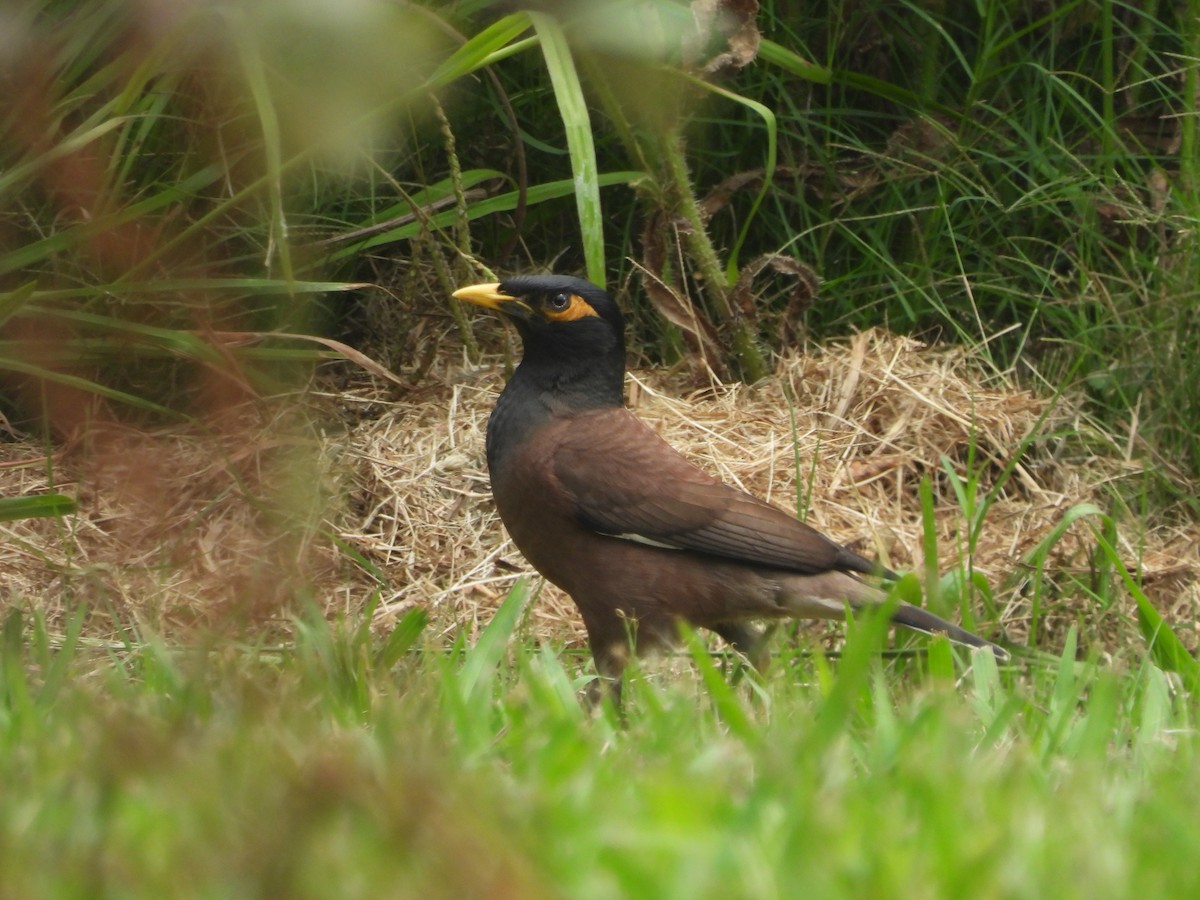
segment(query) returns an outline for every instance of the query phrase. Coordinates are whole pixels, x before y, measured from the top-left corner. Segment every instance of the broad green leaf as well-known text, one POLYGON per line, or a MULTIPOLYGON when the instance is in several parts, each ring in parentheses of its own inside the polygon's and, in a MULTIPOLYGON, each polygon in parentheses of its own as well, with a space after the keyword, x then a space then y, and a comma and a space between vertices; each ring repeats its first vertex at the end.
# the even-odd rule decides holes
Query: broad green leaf
POLYGON ((603 286, 607 281, 605 260, 602 207, 599 192, 600 187, 590 115, 570 48, 561 27, 555 19, 546 14, 530 12, 529 16, 537 32, 565 131, 571 159, 578 218, 588 277, 593 283, 603 286))
POLYGON ((833 75, 829 68, 812 63, 791 50, 769 39, 764 39, 759 43, 758 58, 763 61, 775 65, 796 76, 818 84, 829 84, 833 75))
POLYGON ((10 521, 29 518, 50 517, 60 517, 75 512, 77 507, 74 498, 59 494, 44 494, 4 498, 0 498, 0 521, 10 521))
MULTIPOLYGON (((509 15, 495 22, 472 37, 457 50, 435 70, 426 83, 426 88, 432 90, 446 85, 478 69, 498 61, 506 56, 505 49, 514 47, 513 41, 531 28, 529 15, 522 12, 509 15)), ((532 46, 532 42, 522 42, 521 49, 532 46)))
POLYGON ((530 594, 527 579, 520 579, 513 587, 483 632, 475 646, 471 648, 457 677, 457 686, 461 697, 469 709, 482 700, 489 688, 483 683, 493 675, 518 624, 530 594))
POLYGON ((399 660, 417 641, 428 622, 428 614, 424 609, 417 607, 408 611, 395 626, 375 655, 375 667, 385 670, 392 668, 399 660))

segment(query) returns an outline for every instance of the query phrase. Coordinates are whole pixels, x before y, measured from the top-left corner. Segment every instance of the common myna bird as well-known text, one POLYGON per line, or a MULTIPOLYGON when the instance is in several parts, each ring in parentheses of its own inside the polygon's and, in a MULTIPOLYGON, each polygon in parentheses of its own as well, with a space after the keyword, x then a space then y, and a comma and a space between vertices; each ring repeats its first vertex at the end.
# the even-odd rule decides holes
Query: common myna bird
MULTIPOLYGON (((454 298, 498 311, 514 323, 523 341, 523 358, 501 394, 487 425, 486 453, 497 510, 517 546, 536 570, 571 596, 582 616, 598 671, 607 677, 620 675, 631 643, 636 652, 678 640, 678 620, 712 630, 755 661, 761 634, 752 621, 788 618, 844 618, 846 610, 883 602, 886 592, 862 579, 861 575, 895 576, 776 507, 708 475, 675 450, 624 406, 625 348, 622 313, 608 293, 585 280, 563 276, 525 276, 459 289, 454 298)), ((902 603, 892 614, 893 622, 926 633, 942 632, 957 643, 1006 655, 1004 650, 920 608, 902 603)))

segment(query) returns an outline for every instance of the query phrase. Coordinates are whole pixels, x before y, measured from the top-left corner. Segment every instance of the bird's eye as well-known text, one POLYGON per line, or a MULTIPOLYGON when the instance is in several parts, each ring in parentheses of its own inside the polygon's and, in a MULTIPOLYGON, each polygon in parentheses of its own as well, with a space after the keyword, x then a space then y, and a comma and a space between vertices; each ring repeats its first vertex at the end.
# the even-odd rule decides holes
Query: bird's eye
POLYGON ((556 293, 549 298, 548 305, 551 310, 560 312, 566 310, 570 305, 571 299, 569 294, 565 293, 556 293))

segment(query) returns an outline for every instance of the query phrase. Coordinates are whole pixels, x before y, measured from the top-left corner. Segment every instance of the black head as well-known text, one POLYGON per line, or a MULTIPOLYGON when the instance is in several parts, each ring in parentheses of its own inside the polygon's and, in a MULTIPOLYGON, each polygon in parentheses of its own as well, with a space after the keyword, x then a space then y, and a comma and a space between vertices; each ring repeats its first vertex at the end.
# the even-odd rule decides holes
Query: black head
POLYGON ((623 364, 624 352, 623 319, 619 308, 606 291, 583 279, 557 275, 516 276, 499 283, 480 284, 460 289, 453 294, 455 298, 501 312, 514 323, 523 339, 526 360, 539 359, 580 362, 590 359, 619 357, 623 364))
POLYGON ((489 460, 493 458, 506 437, 520 432, 548 415, 623 404, 624 356, 623 318, 615 302, 604 290, 583 279, 564 275, 516 276, 505 281, 462 288, 453 294, 458 299, 498 311, 515 324, 523 340, 523 358, 501 396, 489 428, 489 460))

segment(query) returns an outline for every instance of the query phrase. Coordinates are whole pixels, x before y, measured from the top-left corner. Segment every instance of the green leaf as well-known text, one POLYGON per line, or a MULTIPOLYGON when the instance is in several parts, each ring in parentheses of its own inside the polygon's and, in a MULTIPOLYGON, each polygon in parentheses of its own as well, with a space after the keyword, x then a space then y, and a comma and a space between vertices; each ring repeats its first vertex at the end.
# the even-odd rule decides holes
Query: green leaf
MULTIPOLYGON (((405 193, 403 199, 373 212, 369 222, 346 235, 335 236, 327 243, 342 243, 355 237, 363 230, 383 230, 388 227, 406 224, 419 218, 414 215, 414 209, 426 211, 426 215, 432 214, 430 207, 453 202, 456 197, 456 185, 452 179, 446 178, 420 189, 405 193), (402 220, 393 223, 393 219, 402 220)), ((459 187, 466 191, 483 182, 494 180, 507 180, 507 176, 498 170, 483 168, 462 171, 459 181, 459 187)))
POLYGON ((417 607, 405 614, 392 630, 382 646, 376 653, 374 662, 377 669, 387 670, 393 667, 405 653, 412 648, 428 623, 428 615, 424 609, 417 607))
POLYGON ((512 43, 532 26, 529 16, 522 12, 504 17, 475 35, 460 47, 434 71, 425 84, 427 91, 442 87, 483 67, 494 63, 512 53, 532 46, 532 42, 512 43))
MULTIPOLYGON (((935 635, 927 643, 927 662, 928 672, 932 681, 952 686, 956 680, 955 664, 950 641, 943 635, 935 635)), ((992 654, 984 653, 985 657, 992 654)))
POLYGON ((1125 566, 1115 548, 1099 529, 1093 529, 1099 546, 1122 579, 1136 603, 1139 628, 1149 647, 1153 658, 1160 668, 1178 674, 1186 689, 1195 697, 1200 697, 1200 661, 1193 657, 1178 637, 1165 621, 1125 566))
POLYGON ((704 643, 693 630, 681 621, 680 629, 689 653, 702 676, 703 682, 717 713, 733 734, 748 744, 757 744, 760 739, 759 733, 740 702, 736 692, 716 665, 704 643))
MULTIPOLYGON (((225 173, 223 167, 215 163, 201 169, 184 180, 167 186, 145 199, 128 205, 106 216, 51 234, 47 237, 0 255, 0 275, 29 267, 59 253, 67 252, 100 234, 188 198, 221 178, 225 173)), ((136 269, 148 265, 171 246, 186 238, 179 236, 141 261, 136 269)), ((245 194, 240 194, 220 205, 205 218, 214 218, 227 207, 245 199, 245 194)), ((188 229, 182 234, 192 234, 199 223, 194 223, 192 229, 188 229)))
MULTIPOLYGON (((415 221, 373 236, 362 241, 333 251, 327 258, 332 261, 356 255, 366 249, 416 237, 427 227, 443 228, 453 224, 458 213, 455 209, 448 209, 429 217, 427 221, 415 221)), ((470 204, 467 210, 467 219, 473 221, 495 213, 510 211, 517 207, 519 200, 519 191, 512 191, 470 204)), ((527 193, 527 205, 532 207, 537 204, 569 196, 576 190, 573 178, 531 186, 527 193)), ((600 175, 597 180, 598 187, 632 183, 644 177, 644 173, 633 171, 619 171, 600 175)))
POLYGON ((0 294, 0 326, 4 325, 9 319, 20 312, 28 300, 36 293, 37 281, 31 281, 13 290, 0 294))
POLYGON ((872 667, 878 664, 879 656, 891 623, 891 616, 906 594, 915 599, 919 594, 919 584, 915 576, 905 575, 892 589, 884 603, 856 611, 847 610, 847 637, 834 677, 830 682, 810 736, 814 748, 823 748, 831 744, 842 734, 855 715, 869 699, 872 667))
POLYGON ((469 709, 482 700, 488 688, 485 681, 493 676, 510 639, 515 631, 529 596, 528 581, 523 578, 517 581, 474 647, 469 652, 457 679, 458 692, 469 709))
POLYGON ((582 242, 588 276, 591 281, 602 286, 606 284, 606 274, 602 210, 599 191, 600 186, 590 117, 582 87, 566 37, 557 21, 546 14, 530 12, 529 16, 538 35, 565 131, 574 175, 573 180, 582 242))
POLYGON ((818 84, 829 84, 832 78, 832 72, 829 68, 812 63, 794 52, 771 40, 763 39, 759 44, 758 59, 779 67, 796 76, 818 84))
POLYGON ((68 386, 124 403, 133 407, 178 419, 189 418, 185 414, 141 397, 97 383, 88 379, 11 359, 0 358, 0 370, 8 370, 52 382, 68 386))
POLYGON ((45 494, 43 495, 29 495, 5 498, 0 498, 0 521, 10 521, 29 518, 50 517, 61 517, 75 512, 78 506, 73 498, 59 494, 45 494))
POLYGON ((1069 509, 1046 537, 1022 558, 1023 565, 1033 571, 1034 579, 1030 617, 1030 632, 1029 643, 1034 645, 1040 624, 1043 590, 1042 585, 1044 564, 1049 553, 1075 521, 1085 517, 1094 516, 1104 519, 1105 515, 1099 507, 1090 503, 1081 503, 1069 509))
POLYGON ((271 242, 277 253, 283 276, 290 284, 294 279, 282 185, 284 168, 281 127, 268 82, 265 63, 251 28, 246 27, 243 17, 232 12, 226 12, 231 19, 232 30, 241 61, 245 78, 255 105, 262 134, 270 210, 271 242))
MULTIPOLYGON (((275 278, 235 277, 214 278, 182 278, 128 282, 122 282, 116 290, 124 295, 196 292, 226 292, 246 295, 304 293, 332 293, 358 290, 366 286, 359 282, 321 281, 287 281, 275 278)), ((45 301, 91 297, 100 291, 96 287, 42 290, 34 291, 30 294, 32 300, 45 301)), ((31 314, 77 315, 82 322, 88 314, 63 311, 45 307, 30 309, 31 314)), ((128 320, 109 318, 108 322, 119 323, 122 328, 133 326, 128 320)), ((166 329, 156 329, 157 333, 166 333, 166 329)))

